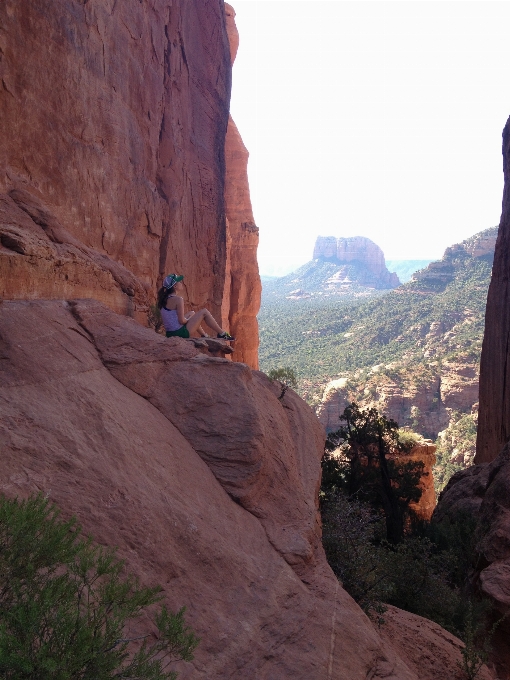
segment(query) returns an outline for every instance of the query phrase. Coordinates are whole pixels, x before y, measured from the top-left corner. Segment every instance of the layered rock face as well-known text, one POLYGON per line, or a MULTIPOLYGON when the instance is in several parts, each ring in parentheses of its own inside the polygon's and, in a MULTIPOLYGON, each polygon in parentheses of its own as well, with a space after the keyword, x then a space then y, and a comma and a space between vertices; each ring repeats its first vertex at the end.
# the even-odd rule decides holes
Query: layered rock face
MULTIPOLYGON (((321 546, 317 502, 323 432, 310 408, 289 389, 281 402, 278 388, 263 375, 241 364, 202 355, 191 342, 176 338, 167 340, 95 301, 83 301, 13 301, 0 304, 0 444, 2 449, 1 488, 10 497, 42 492, 58 505, 65 517, 75 514, 86 532, 102 545, 118 545, 120 555, 143 584, 162 584, 166 602, 174 609, 186 604, 188 621, 202 639, 194 662, 177 664, 180 678, 288 680, 360 680, 392 677, 396 680, 441 679, 448 675, 448 664, 459 657, 459 641, 444 640, 445 660, 428 666, 426 676, 418 670, 424 647, 405 648, 404 631, 421 627, 422 618, 405 613, 395 650, 391 637, 385 640, 342 588, 326 564, 321 546)), ((429 623, 437 644, 445 631, 429 623)), ((150 632, 143 620, 137 626, 140 635, 150 632)))
POLYGON ((54 0, 18 2, 7 0, 0 5, 0 81, 0 193, 3 197, 0 230, 0 294, 7 299, 93 297, 119 311, 143 320, 163 276, 170 271, 184 272, 187 300, 191 308, 209 307, 212 314, 235 327, 240 317, 250 326, 249 354, 244 357, 243 338, 238 344, 240 357, 256 365, 257 274, 253 266, 253 243, 244 251, 232 237, 236 251, 232 258, 236 290, 234 311, 221 306, 226 283, 227 249, 225 196, 230 190, 226 184, 225 150, 231 75, 230 52, 222 0, 151 1, 142 3, 54 0), (243 279, 240 257, 249 252, 248 278, 243 279), (247 313, 243 306, 253 287, 255 291, 247 313))
POLYGON ((354 394, 346 377, 327 383, 318 411, 319 419, 328 432, 339 428, 339 418, 347 405, 355 400, 366 406, 374 406, 401 425, 411 426, 425 436, 435 439, 441 430, 447 427, 453 414, 457 412, 470 413, 478 400, 478 373, 474 365, 465 363, 444 361, 437 372, 420 381, 410 380, 408 384, 399 383, 375 370, 372 376, 372 382, 368 383, 362 394, 354 394))
MULTIPOLYGON (((224 317, 228 319, 230 331, 236 338, 235 358, 248 364, 253 368, 258 368, 258 334, 257 315, 260 307, 261 287, 257 261, 258 229, 255 224, 252 209, 247 175, 248 153, 236 126, 230 115, 228 123, 225 145, 226 169, 226 180, 225 197, 227 221, 227 264, 225 280, 224 305, 225 312, 224 317)), ((226 3, 225 8, 232 63, 234 62, 239 42, 239 37, 235 22, 235 10, 226 3)))
POLYGON ((372 241, 365 237, 358 237, 340 238, 319 236, 316 241, 313 254, 313 259, 332 261, 338 264, 359 264, 368 271, 365 275, 358 278, 358 283, 365 284, 375 283, 377 288, 395 288, 401 284, 396 273, 390 273, 386 267, 383 251, 372 241))
POLYGON ((503 164, 505 180, 501 218, 495 251, 492 275, 487 302, 485 329, 480 368, 480 405, 476 459, 477 463, 490 462, 496 457, 510 438, 510 316, 509 312, 510 296, 510 283, 508 273, 510 269, 510 118, 503 132, 503 164))

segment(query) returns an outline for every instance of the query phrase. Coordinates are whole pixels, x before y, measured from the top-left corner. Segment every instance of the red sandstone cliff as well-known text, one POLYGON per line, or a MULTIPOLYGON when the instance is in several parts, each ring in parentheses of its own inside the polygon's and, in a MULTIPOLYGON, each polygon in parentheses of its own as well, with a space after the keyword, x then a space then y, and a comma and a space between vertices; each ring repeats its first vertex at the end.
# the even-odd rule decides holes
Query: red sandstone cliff
MULTIPOLYGON (((257 315, 260 307, 261 287, 257 261, 258 231, 254 221, 250 197, 247 172, 248 152, 233 120, 229 116, 225 145, 226 171, 226 182, 225 197, 227 220, 228 259, 225 280, 224 304, 228 312, 229 331, 237 338, 234 357, 238 361, 242 361, 254 368, 258 368, 258 332, 257 315)), ((227 32, 229 37, 232 63, 234 62, 239 41, 239 37, 235 23, 235 12, 230 5, 225 4, 227 32)))
POLYGON ((503 165, 505 182, 501 217, 487 302, 485 329, 480 368, 480 404, 478 424, 477 450, 475 459, 477 463, 489 462, 495 459, 510 438, 510 284, 509 276, 510 266, 510 118, 503 132, 503 165))
MULTIPOLYGON (((119 554, 143 584, 162 584, 166 603, 174 609, 186 604, 188 621, 202 639, 193 662, 176 666, 181 680, 252 680, 419 680, 440 680, 454 675, 462 644, 437 625, 392 608, 387 629, 380 631, 348 596, 326 564, 320 541, 317 498, 324 433, 310 408, 290 389, 280 402, 278 389, 265 375, 240 364, 200 354, 191 341, 164 338, 94 301, 30 301, 0 303, 0 405, 1 491, 11 497, 41 492, 57 504, 65 517, 75 514, 86 532, 101 544, 118 546, 119 554)), ((138 634, 150 632, 142 620, 138 634)), ((489 679, 484 669, 480 680, 489 679)))
POLYGON ((226 181, 225 147, 232 66, 222 0, 150 0, 146 3, 63 0, 7 0, 0 4, 0 245, 0 295, 6 299, 91 297, 107 303, 111 308, 143 320, 162 277, 169 271, 184 272, 189 307, 207 306, 219 319, 227 280, 231 290, 232 310, 224 308, 224 323, 236 330, 241 320, 250 331, 236 345, 240 357, 256 366, 257 278, 253 238, 245 249, 236 222, 232 228, 231 273, 227 271, 226 197, 233 191, 226 181), (250 257, 243 277, 243 253, 250 257))

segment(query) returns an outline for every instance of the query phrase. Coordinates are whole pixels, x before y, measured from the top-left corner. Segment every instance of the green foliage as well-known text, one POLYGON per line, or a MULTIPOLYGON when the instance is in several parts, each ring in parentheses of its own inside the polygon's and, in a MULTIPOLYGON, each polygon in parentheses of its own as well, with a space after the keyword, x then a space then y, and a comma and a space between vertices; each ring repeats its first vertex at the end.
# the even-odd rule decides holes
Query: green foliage
POLYGON ((477 422, 477 414, 462 414, 457 412, 452 414, 450 424, 436 441, 436 465, 433 472, 436 492, 438 494, 444 489, 452 475, 472 464, 476 450, 477 422))
POLYGON ((483 335, 486 298, 491 272, 491 256, 475 258, 463 250, 451 253, 444 262, 450 270, 446 282, 435 283, 430 277, 410 282, 391 292, 375 292, 374 297, 340 298, 316 295, 309 299, 290 300, 278 292, 292 285, 294 274, 264 285, 262 307, 259 316, 260 338, 260 363, 263 371, 274 365, 290 366, 300 377, 300 390, 310 399, 319 393, 325 382, 347 373, 352 377, 359 369, 367 369, 377 364, 385 365, 399 361, 410 376, 430 361, 423 356, 426 335, 434 322, 442 323, 445 331, 453 331, 446 339, 443 332, 437 339, 428 339, 436 360, 440 358, 478 363, 483 335))
MULTIPOLYGON (((374 409, 360 410, 354 403, 344 411, 344 426, 329 439, 322 463, 321 510, 323 521, 323 542, 328 561, 346 589, 366 612, 381 616, 387 603, 430 619, 466 641, 467 649, 471 629, 482 630, 488 605, 470 594, 469 579, 475 555, 476 533, 476 519, 464 512, 446 518, 440 523, 412 522, 412 513, 403 524, 404 530, 399 541, 392 540, 389 524, 381 521, 387 509, 381 498, 380 439, 382 433, 385 454, 391 456, 410 447, 411 441, 398 442, 403 433, 395 423, 384 418, 374 409)), ((392 488, 403 515, 411 500, 419 499, 419 489, 415 494, 423 469, 409 469, 405 466, 388 467, 392 488)), ((471 649, 470 664, 480 646, 471 649)), ((397 457, 405 461, 405 454, 397 457)))
POLYGON ((373 508, 384 514, 386 520, 387 538, 395 544, 402 540, 406 525, 412 518, 410 503, 418 501, 421 496, 420 481, 423 475, 424 464, 420 461, 405 460, 405 454, 408 450, 408 441, 401 443, 402 434, 396 422, 380 414, 375 408, 361 409, 353 402, 343 412, 340 421, 345 423, 338 431, 329 434, 326 443, 326 452, 323 468, 326 472, 325 483, 331 485, 328 490, 343 488, 350 496, 369 502, 373 508), (341 447, 341 453, 332 462, 332 450, 341 447))
POLYGON ((0 496, 0 676, 6 680, 108 680, 115 678, 164 680, 176 678, 176 674, 165 670, 171 661, 177 659, 191 660, 198 640, 184 622, 184 608, 175 615, 162 606, 155 620, 158 631, 157 641, 149 642, 149 636, 134 640, 125 635, 129 623, 141 616, 149 606, 161 601, 160 588, 141 587, 133 576, 124 575, 124 564, 115 555, 114 551, 93 546, 90 540, 83 539, 75 519, 63 521, 55 507, 40 495, 26 500, 10 500, 0 496))
POLYGON ((283 398, 288 388, 297 389, 297 378, 293 369, 288 367, 282 367, 284 368, 271 369, 267 375, 273 381, 279 382, 281 386, 281 393, 279 397, 280 401, 283 398))
POLYGON ((416 445, 423 441, 422 437, 418 433, 402 428, 398 430, 398 444, 400 449, 406 452, 410 452, 416 445))

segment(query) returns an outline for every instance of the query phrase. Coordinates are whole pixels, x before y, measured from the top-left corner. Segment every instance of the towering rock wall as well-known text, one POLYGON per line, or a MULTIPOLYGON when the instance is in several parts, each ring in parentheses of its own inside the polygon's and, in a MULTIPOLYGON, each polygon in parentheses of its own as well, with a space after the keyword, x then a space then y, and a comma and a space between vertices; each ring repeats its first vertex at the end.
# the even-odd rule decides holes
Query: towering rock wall
MULTIPOLYGON (((226 187, 225 196, 227 220, 227 242, 228 258, 225 282, 224 306, 228 311, 227 315, 230 331, 237 339, 234 357, 238 361, 242 361, 254 368, 258 368, 258 332, 257 315, 260 307, 261 287, 257 261, 258 229, 254 221, 250 197, 247 172, 248 153, 233 119, 229 117, 225 146, 226 166, 226 187)), ((235 11, 230 5, 225 4, 227 31, 230 43, 232 64, 235 59, 239 42, 239 36, 235 23, 235 11)))
MULTIPOLYGON (((234 228, 232 266, 233 312, 222 306, 228 260, 225 201, 225 149, 231 78, 231 60, 222 0, 158 0, 118 2, 114 0, 25 0, 6 0, 0 4, 0 186, 2 217, 0 224, 0 295, 5 298, 51 298, 94 297, 120 312, 143 319, 163 276, 170 271, 184 272, 187 298, 191 308, 207 307, 234 328, 244 312, 245 286, 239 259, 244 253, 234 228)), ((251 319, 249 360, 256 366, 256 327, 251 319)), ((250 252, 250 281, 256 281, 250 252)), ((244 358, 242 336, 238 353, 244 358)), ((256 297, 250 312, 255 317, 256 297)))
POLYGON ((505 444, 510 440, 510 258, 510 117, 503 132, 503 165, 505 181, 500 225, 496 244, 492 274, 487 301, 484 338, 481 357, 479 396, 480 394, 476 463, 490 462, 496 458, 505 444))

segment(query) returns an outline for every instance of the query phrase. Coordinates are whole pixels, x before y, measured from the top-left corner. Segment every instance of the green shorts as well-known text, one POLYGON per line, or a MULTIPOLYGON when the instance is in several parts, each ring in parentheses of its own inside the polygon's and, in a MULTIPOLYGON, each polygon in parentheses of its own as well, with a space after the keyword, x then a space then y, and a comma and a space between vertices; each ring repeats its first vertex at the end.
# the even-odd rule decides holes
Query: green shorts
POLYGON ((190 334, 186 326, 186 325, 183 326, 175 331, 167 331, 166 333, 166 337, 176 337, 189 338, 190 334))

